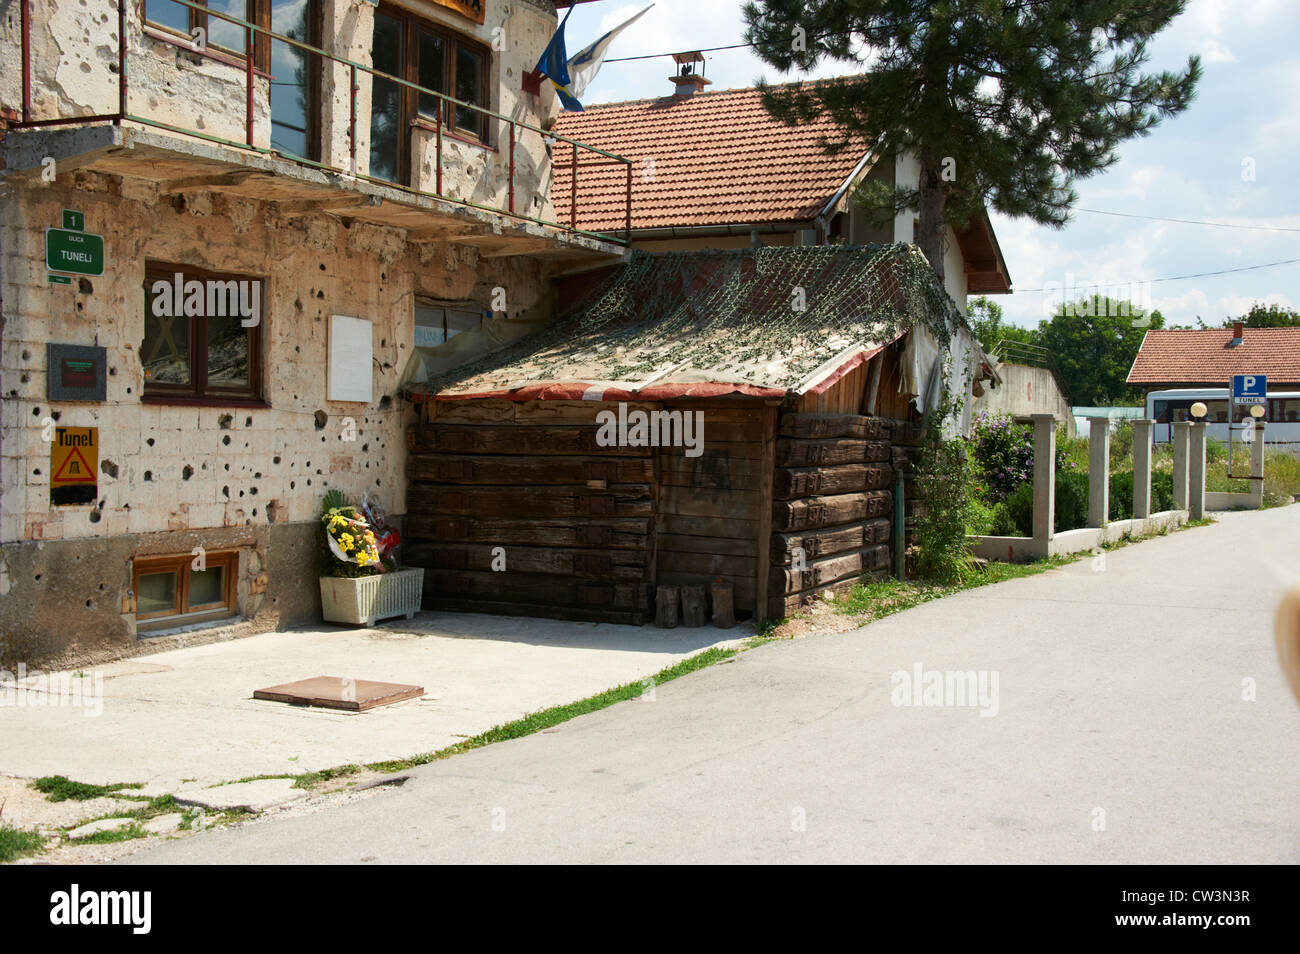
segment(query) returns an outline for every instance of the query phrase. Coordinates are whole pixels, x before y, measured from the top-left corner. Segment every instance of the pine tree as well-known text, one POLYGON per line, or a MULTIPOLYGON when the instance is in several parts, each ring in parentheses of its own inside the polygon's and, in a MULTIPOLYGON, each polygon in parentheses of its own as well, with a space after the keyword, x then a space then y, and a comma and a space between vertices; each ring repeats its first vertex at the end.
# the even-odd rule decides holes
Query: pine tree
POLYGON ((775 117, 793 125, 828 116, 844 131, 839 139, 822 143, 834 153, 853 142, 883 140, 889 150, 914 152, 920 163, 919 189, 867 186, 859 198, 888 217, 907 208, 918 211, 918 244, 942 280, 945 224, 960 227, 984 207, 1056 227, 1063 226, 1077 197, 1072 183, 1114 165, 1118 145, 1188 108, 1201 74, 1199 58, 1190 56, 1185 72, 1144 73, 1149 40, 1183 10, 1186 0, 752 0, 745 4, 746 36, 764 60, 779 70, 810 69, 824 60, 851 62, 865 71, 833 80, 764 87, 764 104, 775 117))

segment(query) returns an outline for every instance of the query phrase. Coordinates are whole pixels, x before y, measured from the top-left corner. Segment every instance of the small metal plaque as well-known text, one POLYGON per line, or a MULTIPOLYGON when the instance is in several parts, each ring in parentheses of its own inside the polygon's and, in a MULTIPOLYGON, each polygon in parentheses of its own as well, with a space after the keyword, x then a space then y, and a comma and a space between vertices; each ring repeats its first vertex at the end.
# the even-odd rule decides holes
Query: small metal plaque
POLYGON ((47 398, 52 401, 104 402, 106 398, 106 351, 104 347, 47 343, 47 398))

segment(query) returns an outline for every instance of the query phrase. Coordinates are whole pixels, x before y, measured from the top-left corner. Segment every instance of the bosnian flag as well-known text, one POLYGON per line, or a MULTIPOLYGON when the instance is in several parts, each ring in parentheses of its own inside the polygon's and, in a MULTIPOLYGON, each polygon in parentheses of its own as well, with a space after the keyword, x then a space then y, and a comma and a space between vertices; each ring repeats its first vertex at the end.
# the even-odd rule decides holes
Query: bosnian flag
POLYGON ((565 109, 573 111, 582 111, 582 106, 570 91, 570 77, 568 68, 564 37, 564 28, 573 9, 572 4, 539 60, 535 72, 544 74, 551 80, 565 109))
MULTIPOLYGON (((613 29, 585 48, 567 62, 569 80, 567 93, 575 101, 577 111, 582 109, 581 104, 577 102, 600 69, 608 49, 617 35, 641 17, 653 7, 653 3, 613 29)), ((566 109, 575 109, 565 102, 566 109)), ((562 103, 565 97, 561 96, 562 103)))

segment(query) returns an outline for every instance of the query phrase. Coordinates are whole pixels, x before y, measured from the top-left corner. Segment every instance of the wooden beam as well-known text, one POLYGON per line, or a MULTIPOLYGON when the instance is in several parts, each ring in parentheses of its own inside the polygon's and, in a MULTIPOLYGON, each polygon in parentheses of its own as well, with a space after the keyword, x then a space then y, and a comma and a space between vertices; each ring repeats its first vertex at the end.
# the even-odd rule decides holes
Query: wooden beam
POLYGON ((754 617, 756 622, 763 622, 767 617, 767 602, 773 508, 772 504, 778 407, 769 406, 764 408, 765 419, 762 426, 761 484, 759 493, 760 509, 757 538, 756 592, 755 596, 754 617))

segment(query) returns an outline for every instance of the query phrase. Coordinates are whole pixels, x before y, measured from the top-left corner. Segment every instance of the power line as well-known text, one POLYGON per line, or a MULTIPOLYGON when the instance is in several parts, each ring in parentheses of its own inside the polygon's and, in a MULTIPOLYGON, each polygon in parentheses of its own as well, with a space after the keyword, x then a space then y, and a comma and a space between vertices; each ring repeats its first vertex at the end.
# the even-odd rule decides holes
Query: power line
POLYGON ((606 59, 602 62, 621 62, 673 56, 677 52, 695 52, 704 53, 736 49, 740 48, 753 47, 754 43, 741 43, 731 45, 687 51, 675 51, 671 53, 649 54, 606 59))
POLYGON ((1110 211, 1079 207, 1075 207, 1074 211, 1119 217, 1208 226, 1232 229, 1300 233, 1300 228, 1294 228, 1252 225, 1247 225, 1201 220, 1195 220, 1110 211))
MULTIPOLYGON (((1292 259, 1263 264, 1206 272, 1138 281, 1106 282, 1101 284, 1111 287, 1127 285, 1150 284, 1206 277, 1210 277, 1300 263, 1300 259, 1292 259)), ((1064 287, 1042 287, 1027 289, 1017 289, 1018 292, 1064 291, 1064 287)), ((1088 286, 1084 285, 1079 290, 1086 290, 1088 286)))

